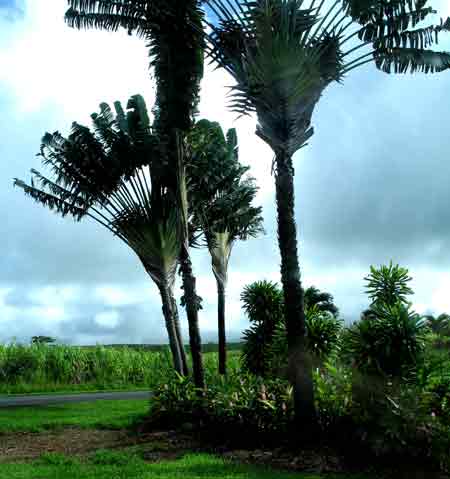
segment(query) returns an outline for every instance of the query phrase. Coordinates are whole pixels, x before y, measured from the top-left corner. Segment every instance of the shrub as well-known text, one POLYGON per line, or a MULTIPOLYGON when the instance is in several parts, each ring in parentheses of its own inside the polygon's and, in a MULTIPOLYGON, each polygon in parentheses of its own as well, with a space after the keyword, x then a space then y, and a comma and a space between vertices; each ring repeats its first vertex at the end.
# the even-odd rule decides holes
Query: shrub
POLYGON ((348 417, 352 403, 352 371, 347 367, 334 361, 326 360, 323 368, 314 370, 315 396, 315 401, 321 427, 323 431, 336 431, 339 436, 343 432, 339 430, 339 426, 344 419, 348 417))
MULTIPOLYGON (((312 356, 314 365, 318 367, 322 364, 324 360, 330 356, 337 346, 342 325, 342 321, 325 311, 321 311, 316 305, 306 310, 307 346, 312 356)), ((275 329, 271 342, 266 349, 266 362, 272 375, 277 376, 284 376, 288 358, 287 334, 284 322, 278 324, 275 329)))
MULTIPOLYGON (((436 416, 431 414, 426 401, 426 395, 421 388, 398 381, 385 382, 378 376, 369 377, 329 359, 321 368, 314 371, 315 399, 323 441, 336 447, 341 448, 353 458, 357 456, 374 462, 374 455, 388 460, 392 464, 416 460, 444 470, 449 467, 450 428, 436 416)), ((250 375, 235 374, 224 378, 212 378, 202 396, 197 396, 192 380, 178 377, 157 387, 151 405, 150 425, 177 427, 183 425, 206 436, 209 442, 230 443, 238 447, 258 447, 262 445, 283 446, 296 445, 292 442, 293 406, 292 389, 287 381, 279 379, 266 379, 250 375)))
POLYGON ((278 380, 265 380, 261 377, 243 374, 241 378, 236 375, 226 378, 216 378, 200 396, 197 393, 191 379, 179 376, 155 389, 151 404, 151 425, 178 426, 188 423, 203 426, 203 432, 212 433, 213 437, 220 441, 231 439, 236 443, 253 443, 257 442, 256 436, 266 440, 271 437, 276 440, 276 435, 285 432, 293 417, 292 396, 292 389, 286 381, 278 380))
MULTIPOLYGON (((244 331, 244 343, 242 359, 244 369, 254 374, 264 376, 269 374, 283 377, 288 358, 286 330, 283 311, 283 295, 277 284, 265 281, 260 281, 247 286, 241 296, 245 310, 252 324, 250 328, 244 331)), ((311 287, 305 291, 309 306, 305 309, 308 340, 308 347, 317 364, 321 362, 335 349, 342 323, 336 316, 338 311, 332 302, 332 296, 327 293, 322 293, 317 288, 311 287)))
MULTIPOLYGON (((362 376, 358 395, 353 391, 351 412, 353 439, 355 443, 359 442, 363 449, 368 449, 372 454, 394 462, 415 461, 422 466, 448 471, 450 466, 448 452, 450 448, 450 429, 431 413, 425 400, 426 395, 420 388, 397 381, 380 383, 374 382, 371 388, 367 388, 369 378, 362 376), (364 395, 367 401, 361 400, 364 395)), ((355 388, 355 380, 352 387, 355 388)))
POLYGON ((424 348, 425 326, 424 321, 415 313, 399 301, 392 306, 378 303, 371 308, 375 315, 369 319, 365 318, 355 323, 344 331, 342 342, 343 356, 362 372, 381 375, 398 376, 405 374, 411 369, 415 368, 424 348))
POLYGON ((242 354, 243 369, 262 376, 266 374, 267 370, 266 358, 265 353, 267 345, 270 344, 276 325, 283 321, 283 294, 276 283, 269 282, 264 280, 255 282, 245 287, 241 295, 244 310, 251 324, 249 329, 245 330, 243 334, 244 344, 242 354))

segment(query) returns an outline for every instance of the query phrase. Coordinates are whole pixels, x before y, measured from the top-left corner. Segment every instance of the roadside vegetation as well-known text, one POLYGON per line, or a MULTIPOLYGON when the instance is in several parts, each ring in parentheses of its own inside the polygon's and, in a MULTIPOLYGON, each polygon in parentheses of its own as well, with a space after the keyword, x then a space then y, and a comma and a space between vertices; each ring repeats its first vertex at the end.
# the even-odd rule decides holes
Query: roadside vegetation
MULTIPOLYGON (((331 450, 345 475, 351 465, 362 470, 387 467, 400 472, 412 467, 427 474, 450 471, 450 391, 448 347, 449 316, 422 317, 412 309, 409 270, 394 264, 372 266, 366 279, 369 306, 355 323, 347 327, 330 293, 302 286, 296 226, 293 156, 313 138, 312 116, 328 85, 342 82, 353 70, 369 62, 385 73, 439 73, 450 69, 450 53, 432 50, 440 35, 450 31, 450 17, 434 24, 418 25, 436 13, 424 0, 346 0, 305 5, 302 0, 147 0, 69 0, 65 20, 74 29, 124 30, 146 41, 156 94, 155 103, 148 108, 142 95, 133 95, 125 105, 101 103, 89 126, 73 123, 69 134, 45 133, 40 144, 43 173, 33 169, 29 183, 16 178, 14 184, 33 200, 63 217, 93 221, 126 244, 159 292, 170 353, 96 347, 87 349, 48 345, 49 337, 35 336, 31 347, 14 345, 0 348, 0 378, 4 392, 46 389, 150 387, 154 392, 148 414, 139 422, 139 435, 172 430, 190 431, 191 438, 223 452, 234 448, 265 449, 257 458, 288 456, 288 461, 307 469, 302 453, 313 450, 318 473, 331 450), (234 241, 255 238, 263 231, 261 208, 253 203, 258 187, 238 158, 238 136, 232 129, 225 134, 218 122, 197 119, 205 59, 233 77, 230 108, 239 115, 256 115, 256 134, 272 150, 281 287, 263 280, 245 288, 241 299, 251 327, 244 333, 243 357, 226 353, 226 292, 228 265, 234 241), (207 247, 217 285, 217 315, 219 355, 203 352, 199 319, 203 299, 198 296, 191 247, 207 247), (189 356, 181 333, 179 304, 186 309, 189 338, 189 356), (178 297, 174 289, 177 272, 182 278, 182 294, 178 297)), ((203 456, 188 456, 184 461, 152 466, 119 458, 120 472, 108 470, 108 478, 154 475, 225 477, 264 477, 264 473, 203 456)), ((98 465, 74 466, 54 457, 34 466, 49 478, 60 468, 90 477, 98 465)), ((8 465, 8 477, 24 477, 32 470, 28 465, 8 465)))
MULTIPOLYGON (((80 347, 61 345, 31 344, 32 345, 10 344, 0 346, 0 394, 15 394, 57 392, 70 392, 151 389, 160 384, 173 373, 171 353, 167 346, 156 351, 143 347, 121 347, 107 346, 80 347)), ((204 353, 205 370, 208 377, 213 376, 218 366, 218 352, 204 353)), ((233 349, 229 355, 229 368, 234 372, 238 367, 239 350, 233 349)), ((236 343, 235 348, 241 346, 236 343)), ((214 349, 210 344, 209 349, 214 349)))

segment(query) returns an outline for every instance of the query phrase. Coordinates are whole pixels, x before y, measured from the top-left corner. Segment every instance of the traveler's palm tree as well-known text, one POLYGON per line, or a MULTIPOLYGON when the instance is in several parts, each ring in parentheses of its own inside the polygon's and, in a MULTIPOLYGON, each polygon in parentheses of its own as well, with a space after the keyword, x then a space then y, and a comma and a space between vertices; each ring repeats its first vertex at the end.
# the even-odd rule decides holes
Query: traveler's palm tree
POLYGON ((226 137, 218 123, 200 120, 195 126, 189 136, 189 143, 191 150, 191 160, 187 170, 189 190, 193 215, 193 225, 202 232, 211 257, 212 269, 217 282, 218 305, 219 374, 226 374, 225 294, 227 283, 229 261, 234 244, 238 241, 254 237, 263 232, 262 224, 261 207, 252 206, 257 190, 253 177, 244 177, 250 168, 239 163, 237 137, 235 129, 228 130, 226 137))
POLYGON ((175 368, 181 375, 188 372, 182 343, 173 291, 179 254, 182 243, 182 224, 174 195, 161 184, 160 175, 164 168, 164 159, 161 155, 161 139, 151 126, 143 97, 136 95, 129 100, 126 113, 119 102, 115 102, 115 115, 107 104, 100 104, 100 113, 92 114, 93 130, 74 122, 70 135, 66 138, 58 132, 45 134, 42 140, 40 155, 44 164, 52 173, 47 177, 33 169, 30 185, 15 178, 15 184, 36 201, 64 216, 69 215, 78 221, 84 218, 91 218, 117 236, 137 254, 148 274, 157 285, 162 299, 163 311, 175 368))
POLYGON ((66 21, 70 26, 81 29, 92 28, 113 31, 123 28, 130 34, 134 33, 146 41, 149 49, 150 62, 156 83, 155 127, 164 140, 161 145, 170 167, 164 171, 168 172, 162 180, 163 184, 174 191, 183 223, 182 234, 183 239, 180 251, 180 269, 182 274, 184 295, 183 302, 186 307, 189 329, 190 348, 192 357, 194 380, 200 393, 204 385, 204 375, 201 352, 201 342, 198 319, 200 300, 196 293, 196 282, 193 273, 189 251, 188 218, 188 201, 186 189, 185 163, 186 159, 184 136, 192 125, 198 102, 199 87, 203 72, 203 13, 198 0, 68 0, 69 8, 66 14, 66 21))
POLYGON ((258 120, 256 134, 268 144, 275 154, 275 174, 279 245, 281 256, 281 272, 285 301, 285 310, 289 347, 289 371, 294 390, 296 418, 304 424, 310 423, 314 429, 315 417, 311 364, 306 352, 306 333, 294 214, 293 154, 305 145, 313 134, 311 119, 315 106, 326 87, 334 81, 342 81, 345 75, 358 66, 371 61, 384 72, 440 72, 450 67, 449 53, 427 50, 437 39, 440 32, 450 28, 450 19, 436 26, 415 28, 418 23, 434 13, 425 0, 337 0, 322 14, 326 0, 306 2, 302 0, 206 0, 206 4, 213 10, 219 21, 210 24, 208 47, 212 60, 229 72, 236 82, 231 91, 231 107, 240 114, 256 112, 258 120), (352 39, 360 40, 360 45, 347 47, 352 39), (370 50, 359 56, 362 47, 370 50))

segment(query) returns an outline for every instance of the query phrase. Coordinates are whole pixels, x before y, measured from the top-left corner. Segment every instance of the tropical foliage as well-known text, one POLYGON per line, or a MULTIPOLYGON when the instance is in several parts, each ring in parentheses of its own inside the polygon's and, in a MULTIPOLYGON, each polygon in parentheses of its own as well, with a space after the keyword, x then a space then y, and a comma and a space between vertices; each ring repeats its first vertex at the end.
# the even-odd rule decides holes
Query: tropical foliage
POLYGON ((450 314, 443 313, 437 316, 430 315, 426 315, 423 317, 426 321, 427 325, 432 332, 440 336, 450 336, 450 314))
POLYGON ((407 268, 401 267, 397 264, 393 266, 392 261, 387 265, 382 265, 378 268, 370 265, 370 274, 364 278, 367 283, 366 291, 373 304, 382 304, 391 306, 399 302, 403 304, 407 304, 406 296, 413 294, 413 290, 407 285, 412 279, 409 275, 407 268))
POLYGON ((238 240, 246 240, 263 232, 261 212, 263 208, 253 206, 253 202, 258 189, 253 178, 246 175, 250 167, 241 165, 238 158, 238 144, 236 130, 231 128, 225 136, 219 124, 200 119, 194 127, 188 137, 188 142, 190 149, 190 161, 187 168, 188 186, 192 216, 191 226, 195 238, 195 231, 199 230, 210 253, 213 273, 216 279, 218 300, 219 373, 226 374, 225 296, 228 277, 228 266, 233 247, 238 240))
POLYGON ((187 155, 185 145, 185 137, 193 123, 199 99, 199 87, 203 72, 203 37, 202 22, 203 14, 198 0, 144 0, 136 2, 121 0, 112 3, 107 0, 69 0, 69 9, 66 13, 66 22, 71 26, 79 29, 92 28, 115 31, 122 27, 130 34, 134 33, 145 40, 149 49, 150 62, 156 83, 155 128, 163 140, 160 146, 161 154, 164 159, 163 167, 158 173, 161 183, 173 193, 181 225, 181 242, 178 259, 182 276, 182 286, 183 292, 182 303, 186 308, 189 330, 190 349, 193 360, 193 373, 197 386, 201 389, 204 385, 204 374, 202 360, 198 312, 201 307, 201 300, 196 291, 196 279, 193 272, 189 249, 188 213, 189 207, 186 184, 186 167, 187 155))
POLYGON ((315 414, 310 362, 306 353, 306 324, 298 258, 294 207, 293 164, 292 157, 313 135, 311 120, 314 109, 326 87, 333 82, 341 82, 347 73, 359 66, 372 61, 383 72, 403 73, 407 71, 440 72, 450 68, 450 53, 433 51, 428 48, 437 43, 440 32, 450 30, 450 18, 437 25, 415 28, 421 22, 434 13, 434 9, 425 7, 426 1, 397 0, 393 2, 343 0, 335 2, 325 11, 325 2, 306 4, 301 0, 242 0, 235 4, 222 0, 206 0, 207 4, 217 16, 217 22, 209 24, 208 51, 212 59, 235 79, 235 84, 231 90, 231 108, 240 114, 256 113, 258 118, 256 133, 274 152, 275 182, 278 219, 278 236, 281 259, 281 274, 285 300, 285 314, 289 345, 290 376, 294 389, 297 417, 304 425, 308 423, 314 428, 315 414), (361 43, 355 47, 349 41, 357 37, 361 43), (362 48, 370 48, 368 53, 360 54, 362 48))
POLYGON ((309 286, 304 292, 304 299, 305 309, 308 310, 313 307, 316 307, 319 311, 323 312, 327 312, 331 314, 335 317, 339 316, 339 311, 337 307, 334 303, 334 298, 330 293, 321 291, 317 288, 313 286, 309 286))
MULTIPOLYGON (((242 303, 252 326, 243 333, 244 344, 242 357, 244 369, 261 376, 285 377, 287 373, 288 355, 288 347, 286 325, 283 312, 283 294, 276 283, 262 281, 246 286, 241 296, 242 303)), ((337 347, 342 326, 342 322, 328 311, 320 309, 320 303, 312 304, 306 309, 307 336, 308 340, 307 347, 315 365, 320 365, 337 347)), ((329 293, 321 293, 320 297, 333 298, 329 293)), ((308 289, 314 292, 320 291, 313 286, 308 289)), ((323 307, 328 308, 329 304, 325 303, 323 307)))
POLYGON ((424 348, 425 323, 419 315, 403 304, 399 302, 393 305, 378 304, 373 307, 374 317, 369 320, 361 320, 352 325, 344 334, 344 352, 351 357, 354 365, 361 371, 372 374, 398 376, 408 373, 408 368, 413 368, 417 363, 424 348))
POLYGON ((244 369, 250 371, 254 374, 264 376, 268 370, 267 358, 266 353, 267 347, 271 342, 277 325, 283 322, 283 295, 277 284, 266 280, 258 281, 246 286, 241 294, 241 301, 243 304, 243 308, 250 322, 250 328, 244 331, 243 335, 244 345, 242 355, 242 361, 244 369))
POLYGON ((89 217, 118 237, 135 252, 149 275, 157 286, 161 295, 165 320, 174 362, 175 369, 182 374, 187 372, 175 300, 173 290, 182 240, 182 227, 175 196, 162 185, 159 172, 164 165, 161 153, 161 136, 152 128, 143 97, 136 95, 129 100, 126 113, 119 101, 114 104, 115 114, 107 103, 100 104, 100 113, 92 113, 93 130, 74 122, 69 136, 65 137, 58 132, 44 134, 40 154, 44 166, 49 168, 51 175, 47 177, 33 169, 30 185, 16 178, 15 184, 36 201, 63 216, 70 215, 77 221, 89 217))

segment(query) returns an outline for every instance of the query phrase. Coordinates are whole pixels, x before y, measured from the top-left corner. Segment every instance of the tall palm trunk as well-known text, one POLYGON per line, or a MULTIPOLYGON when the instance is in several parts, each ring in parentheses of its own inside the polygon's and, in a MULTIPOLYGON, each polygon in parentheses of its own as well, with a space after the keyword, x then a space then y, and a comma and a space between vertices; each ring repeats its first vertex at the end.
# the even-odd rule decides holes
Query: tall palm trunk
POLYGON ((316 413, 314 405, 314 397, 311 359, 307 353, 306 344, 306 327, 303 303, 303 291, 301 285, 300 271, 298 259, 294 204, 294 192, 292 158, 284 152, 279 152, 276 157, 276 193, 279 249, 281 257, 281 278, 283 286, 285 307, 285 313, 288 343, 288 370, 289 378, 293 387, 296 424, 304 431, 314 431, 316 423, 316 413))
POLYGON ((226 375, 226 358, 227 354, 226 347, 225 315, 225 286, 222 282, 217 279, 218 306, 218 337, 219 345, 218 343, 219 363, 219 374, 226 375))
POLYGON ((183 365, 175 323, 175 315, 174 313, 172 297, 169 285, 165 282, 158 283, 158 286, 162 301, 162 309, 165 321, 169 339, 169 343, 173 359, 175 371, 182 375, 184 374, 183 365))
POLYGON ((219 374, 226 375, 226 340, 225 317, 225 293, 227 282, 227 276, 228 265, 233 243, 230 239, 230 233, 227 230, 214 233, 214 240, 209 241, 208 248, 211 255, 212 267, 213 273, 216 279, 218 298, 218 340, 219 362, 219 374))
POLYGON ((192 361, 194 383, 199 391, 203 390, 205 385, 201 343, 198 315, 198 310, 200 309, 199 298, 196 293, 196 280, 192 270, 192 264, 189 251, 188 208, 188 203, 185 168, 185 149, 183 141, 183 134, 178 130, 174 129, 169 132, 169 136, 171 148, 172 162, 176 169, 176 186, 175 190, 177 195, 180 212, 180 223, 182 234, 182 243, 179 257, 180 269, 182 276, 183 291, 189 330, 189 338, 192 361))
POLYGON ((192 265, 188 249, 186 242, 182 247, 180 257, 180 267, 182 274, 183 286, 185 302, 189 328, 189 334, 190 348, 192 360, 194 383, 196 387, 200 390, 204 389, 205 384, 204 377, 204 371, 202 357, 201 341, 198 318, 199 300, 196 291, 196 280, 192 272, 192 265))
POLYGON ((189 368, 188 366, 186 352, 181 332, 180 322, 178 312, 177 304, 172 292, 171 293, 171 297, 173 306, 175 327, 178 345, 180 352, 181 359, 183 371, 183 375, 189 375, 189 368))

